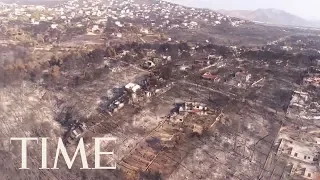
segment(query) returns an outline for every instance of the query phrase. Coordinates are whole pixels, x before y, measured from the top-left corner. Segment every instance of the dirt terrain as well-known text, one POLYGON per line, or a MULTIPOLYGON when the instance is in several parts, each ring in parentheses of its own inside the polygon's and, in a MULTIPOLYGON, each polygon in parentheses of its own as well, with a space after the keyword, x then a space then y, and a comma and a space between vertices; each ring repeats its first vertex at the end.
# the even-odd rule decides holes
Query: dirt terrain
MULTIPOLYGON (((301 120, 301 116, 308 111, 291 110, 295 92, 306 92, 314 102, 319 101, 319 95, 320 36, 317 30, 269 26, 227 17, 210 10, 189 8, 162 1, 156 2, 123 1, 114 3, 108 10, 110 17, 102 32, 88 31, 98 27, 87 24, 86 33, 68 33, 75 26, 61 19, 55 19, 56 23, 61 22, 64 27, 39 29, 29 24, 16 24, 23 33, 4 32, 8 39, 16 39, 16 41, 6 41, 1 45, 0 54, 0 180, 40 179, 100 180, 157 180, 161 179, 178 180, 263 179, 268 180, 301 179, 301 174, 292 174, 293 170, 288 160, 281 159, 278 154, 280 132, 283 127, 293 127, 297 131, 307 124, 317 129, 317 119, 301 120), (83 170, 80 157, 76 157, 73 167, 69 170, 61 156, 58 163, 59 170, 51 169, 38 169, 41 165, 41 145, 34 142, 28 143, 28 170, 20 170, 21 162, 21 142, 10 142, 10 137, 48 137, 48 167, 53 167, 58 139, 62 138, 70 157, 74 153, 80 138, 84 139, 89 166, 94 168, 94 137, 117 137, 116 143, 103 143, 100 147, 106 150, 114 150, 115 155, 102 157, 103 165, 117 164, 116 170, 83 170), (52 35, 48 41, 44 38, 28 44, 17 37, 23 34, 33 41, 37 30, 46 35, 52 35), (298 112, 300 120, 290 115, 291 111, 298 112), (176 26, 180 23, 186 23, 182 26, 176 26), (130 15, 131 10, 136 16, 130 15)), ((83 1, 73 1, 66 5, 62 3, 56 6, 80 5, 78 7, 88 8, 83 1)), ((97 18, 93 15, 89 22, 96 22, 97 18)), ((92 6, 102 6, 103 2, 95 5, 91 0, 92 6)), ((311 105, 317 107, 316 103, 311 105)))

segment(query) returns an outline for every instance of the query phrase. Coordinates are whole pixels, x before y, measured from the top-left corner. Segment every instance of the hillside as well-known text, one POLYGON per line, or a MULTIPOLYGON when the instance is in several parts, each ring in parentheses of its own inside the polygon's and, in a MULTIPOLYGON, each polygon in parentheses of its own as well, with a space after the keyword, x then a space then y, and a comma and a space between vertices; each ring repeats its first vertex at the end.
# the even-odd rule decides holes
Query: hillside
POLYGON ((275 9, 258 9, 253 11, 247 10, 219 10, 220 13, 234 17, 242 18, 248 20, 261 22, 266 23, 279 25, 300 26, 318 26, 312 22, 310 22, 300 17, 281 10, 275 9))

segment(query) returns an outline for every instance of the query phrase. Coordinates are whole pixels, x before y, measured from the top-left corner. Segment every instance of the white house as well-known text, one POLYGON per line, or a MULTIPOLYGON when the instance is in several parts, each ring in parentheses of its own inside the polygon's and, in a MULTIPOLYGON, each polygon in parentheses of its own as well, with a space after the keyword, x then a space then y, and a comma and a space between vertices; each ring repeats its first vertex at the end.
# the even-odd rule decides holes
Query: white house
POLYGON ((140 32, 145 34, 149 34, 149 30, 145 28, 142 28, 141 27, 140 32))
POLYGON ((130 83, 126 85, 125 88, 129 91, 134 92, 132 93, 137 93, 141 88, 141 86, 137 84, 133 83, 130 83))
POLYGON ((118 27, 122 27, 124 26, 120 23, 122 22, 117 21, 115 23, 118 27))
POLYGON ((51 28, 54 29, 56 29, 58 26, 58 24, 51 24, 51 28))
POLYGON ((283 138, 281 141, 277 154, 280 155, 284 155, 288 156, 293 159, 301 161, 307 163, 311 165, 318 165, 319 152, 317 148, 315 146, 311 146, 300 142, 298 142, 292 139, 288 139, 283 138))

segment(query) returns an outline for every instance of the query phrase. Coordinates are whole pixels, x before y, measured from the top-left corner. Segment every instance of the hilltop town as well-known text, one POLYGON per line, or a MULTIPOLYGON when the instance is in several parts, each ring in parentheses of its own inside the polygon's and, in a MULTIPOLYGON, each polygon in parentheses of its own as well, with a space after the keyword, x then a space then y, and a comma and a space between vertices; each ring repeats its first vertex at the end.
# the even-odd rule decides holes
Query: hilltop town
POLYGON ((39 5, 4 4, 0 5, 0 137, 0 179, 9 180, 39 179, 128 180, 154 180, 164 179, 175 180, 190 179, 194 180, 255 179, 265 180, 304 179, 320 179, 320 133, 319 129, 320 111, 320 38, 318 29, 269 26, 226 16, 208 9, 191 8, 163 1, 143 0, 72 0, 55 4, 39 5), (19 170, 21 163, 21 143, 9 141, 10 137, 48 137, 53 140, 48 143, 48 167, 54 167, 52 163, 57 145, 55 139, 62 138, 71 157, 76 148, 80 138, 84 139, 89 163, 94 164, 94 137, 117 137, 117 143, 101 144, 102 148, 113 149, 116 155, 112 159, 105 157, 104 162, 117 164, 117 170, 79 170, 82 166, 80 158, 76 158, 73 169, 68 170, 63 159, 59 159, 59 170, 31 168, 41 166, 41 149, 34 141, 28 144, 28 165, 31 170, 19 170))

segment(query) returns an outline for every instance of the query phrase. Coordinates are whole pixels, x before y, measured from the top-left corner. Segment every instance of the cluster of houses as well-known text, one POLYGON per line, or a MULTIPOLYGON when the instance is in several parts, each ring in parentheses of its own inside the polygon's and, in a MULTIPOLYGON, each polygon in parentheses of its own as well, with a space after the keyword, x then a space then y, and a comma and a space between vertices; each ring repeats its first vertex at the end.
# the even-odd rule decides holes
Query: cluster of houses
POLYGON ((280 158, 285 160, 290 168, 289 167, 290 171, 286 172, 290 177, 294 177, 300 179, 318 179, 320 176, 320 163, 319 159, 320 155, 320 131, 319 127, 320 123, 320 106, 316 99, 313 95, 307 92, 299 91, 294 91, 286 115, 292 122, 291 124, 282 127, 279 133, 277 143, 278 147, 277 156, 280 158))
POLYGON ((131 103, 133 104, 138 103, 145 100, 156 94, 157 91, 159 91, 159 87, 154 87, 150 82, 150 76, 145 76, 140 79, 142 80, 137 80, 137 82, 131 82, 122 87, 120 91, 110 99, 104 100, 101 101, 99 107, 101 111, 109 113, 111 116, 125 106, 126 104, 131 103))
POLYGON ((309 74, 309 76, 305 78, 304 77, 303 83, 306 85, 311 85, 318 88, 320 87, 320 73, 311 73, 313 74, 309 74))
POLYGON ((186 102, 180 105, 182 106, 179 106, 179 113, 184 112, 193 113, 201 115, 207 115, 209 110, 206 104, 197 102, 186 102))
MULTIPOLYGON (((25 22, 18 24, 19 26, 30 25, 37 26, 43 24, 47 25, 49 29, 56 29, 64 31, 66 27, 75 28, 83 27, 87 29, 87 33, 99 34, 103 33, 106 27, 112 27, 120 29, 126 27, 130 27, 134 25, 139 25, 139 33, 147 35, 152 33, 150 27, 155 30, 190 29, 190 30, 200 28, 203 24, 214 26, 224 24, 229 24, 234 26, 238 26, 246 22, 244 21, 222 15, 213 11, 200 9, 190 8, 170 3, 166 1, 156 1, 152 3, 143 3, 133 0, 110 0, 106 1, 100 0, 71 0, 55 6, 23 5, 11 4, 13 5, 4 5, 0 7, 0 15, 3 14, 2 20, 2 26, 6 22, 19 20, 25 22)), ((124 34, 118 30, 118 32, 111 32, 114 38, 123 38, 124 34)), ((167 41, 171 41, 170 36, 167 41)))
POLYGON ((204 115, 208 115, 209 111, 210 113, 209 109, 206 104, 198 102, 185 102, 181 103, 177 103, 173 109, 171 111, 168 116, 168 120, 169 118, 171 122, 175 123, 179 123, 183 122, 185 117, 189 114, 194 114, 203 116, 204 115))
POLYGON ((220 72, 218 69, 216 72, 212 72, 208 71, 201 75, 202 79, 207 80, 213 81, 214 82, 218 82, 222 81, 227 84, 238 87, 242 88, 246 88, 250 84, 252 76, 248 71, 238 70, 239 71, 224 72, 220 72))
MULTIPOLYGON (((115 113, 116 113, 121 109, 127 104, 138 99, 143 94, 141 94, 143 91, 142 86, 139 85, 131 82, 121 88, 121 90, 117 93, 110 99, 102 100, 99 105, 99 111, 101 112, 108 113, 111 117, 115 113)), ((79 123, 71 127, 70 131, 70 137, 69 142, 72 142, 72 140, 75 140, 82 136, 82 135, 85 131, 87 128, 85 124, 83 123, 79 123)), ((144 95, 148 95, 150 96, 152 95, 147 93, 144 95)))
POLYGON ((289 107, 287 111, 287 115, 289 118, 296 119, 307 124, 305 126, 309 125, 306 123, 310 123, 313 125, 320 125, 320 107, 319 102, 313 100, 310 94, 306 92, 298 91, 294 91, 289 107))

